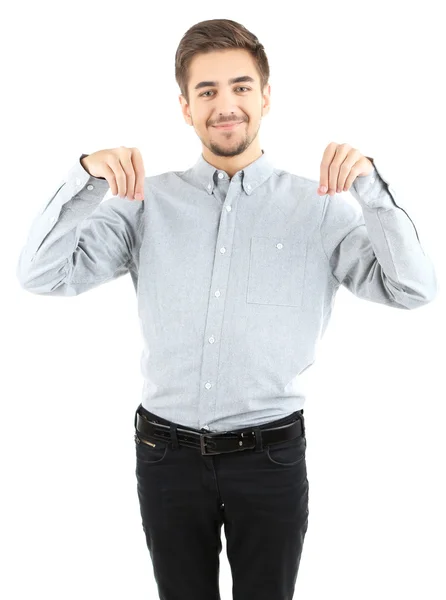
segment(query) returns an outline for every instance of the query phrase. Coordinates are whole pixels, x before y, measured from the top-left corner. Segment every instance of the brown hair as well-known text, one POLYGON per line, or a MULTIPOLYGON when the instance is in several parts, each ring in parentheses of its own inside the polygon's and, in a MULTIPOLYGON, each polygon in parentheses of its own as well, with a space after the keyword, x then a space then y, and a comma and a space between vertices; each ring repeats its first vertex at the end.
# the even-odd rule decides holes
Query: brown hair
POLYGON ((188 29, 182 38, 175 54, 175 78, 186 101, 189 105, 188 85, 189 81, 189 65, 196 54, 226 49, 244 49, 250 52, 255 62, 258 73, 260 77, 261 93, 268 82, 270 74, 268 60, 263 46, 259 41, 257 37, 242 25, 232 20, 224 19, 213 19, 200 22, 188 29))

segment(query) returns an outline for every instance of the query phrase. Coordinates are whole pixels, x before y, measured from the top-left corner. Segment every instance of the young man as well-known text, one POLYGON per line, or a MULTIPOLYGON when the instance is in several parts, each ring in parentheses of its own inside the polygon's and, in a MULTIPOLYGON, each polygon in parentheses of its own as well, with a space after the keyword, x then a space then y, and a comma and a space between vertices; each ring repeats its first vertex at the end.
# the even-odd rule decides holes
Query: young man
POLYGON ((261 120, 270 110, 269 66, 264 49, 253 34, 236 22, 222 19, 200 22, 185 33, 174 59, 183 117, 201 139, 202 152, 191 169, 146 177, 140 151, 123 147, 82 155, 32 226, 30 237, 17 265, 21 286, 36 294, 75 296, 130 272, 135 287, 145 347, 141 363, 144 382, 142 401, 135 413, 136 474, 143 527, 160 595, 165 600, 210 600, 219 598, 219 555, 221 551, 221 525, 225 527, 228 558, 233 576, 233 599, 279 600, 292 599, 309 516, 304 402, 299 375, 315 362, 315 347, 326 329, 338 287, 342 284, 358 297, 399 309, 413 309, 429 303, 437 293, 434 268, 421 247, 413 222, 395 202, 391 190, 372 161, 347 144, 329 143, 322 156, 319 182, 275 168, 261 147, 259 136, 261 120), (334 193, 349 188, 359 204, 356 208, 334 193), (100 203, 109 186, 115 197, 100 203))

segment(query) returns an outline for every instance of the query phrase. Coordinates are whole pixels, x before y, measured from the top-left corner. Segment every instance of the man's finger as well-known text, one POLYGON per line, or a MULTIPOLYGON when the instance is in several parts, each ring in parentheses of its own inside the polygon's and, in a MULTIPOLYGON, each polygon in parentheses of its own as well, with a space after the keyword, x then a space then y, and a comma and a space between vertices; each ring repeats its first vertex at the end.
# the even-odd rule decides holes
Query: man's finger
POLYGON ((144 200, 144 191, 145 173, 143 161, 140 151, 136 148, 132 148, 131 158, 136 176, 135 185, 135 199, 140 200, 144 200))
POLYGON ((331 163, 336 152, 337 144, 332 141, 326 148, 323 155, 320 167, 320 179, 318 191, 323 194, 327 192, 329 187, 329 167, 331 163))

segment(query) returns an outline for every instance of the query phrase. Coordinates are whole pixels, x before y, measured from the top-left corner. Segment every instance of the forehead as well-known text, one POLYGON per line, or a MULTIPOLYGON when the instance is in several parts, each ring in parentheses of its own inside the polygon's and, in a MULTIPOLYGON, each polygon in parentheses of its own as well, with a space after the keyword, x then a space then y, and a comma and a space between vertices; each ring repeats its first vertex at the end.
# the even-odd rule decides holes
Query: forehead
POLYGON ((253 58, 247 50, 241 49, 229 49, 227 50, 219 50, 206 53, 197 54, 192 60, 190 64, 190 84, 193 88, 196 84, 205 79, 216 81, 222 84, 227 84, 227 80, 238 75, 249 75, 257 81, 258 76, 253 58))

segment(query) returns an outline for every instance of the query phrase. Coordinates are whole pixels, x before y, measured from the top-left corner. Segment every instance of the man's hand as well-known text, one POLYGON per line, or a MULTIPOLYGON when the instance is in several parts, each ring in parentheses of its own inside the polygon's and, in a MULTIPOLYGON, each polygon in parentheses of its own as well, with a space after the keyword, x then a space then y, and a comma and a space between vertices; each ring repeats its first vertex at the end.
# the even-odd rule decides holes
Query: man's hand
POLYGON ((364 156, 356 149, 347 144, 338 144, 332 141, 325 149, 320 167, 320 185, 317 191, 319 195, 327 194, 327 190, 330 195, 343 191, 347 191, 358 176, 367 176, 373 169, 373 164, 372 160, 364 156))
POLYGON ((126 197, 130 200, 144 200, 144 189, 145 173, 143 161, 140 151, 136 148, 129 148, 121 146, 118 148, 100 150, 84 157, 80 161, 83 168, 93 177, 103 177, 108 181, 111 191, 114 196, 118 195, 122 198, 126 197))

